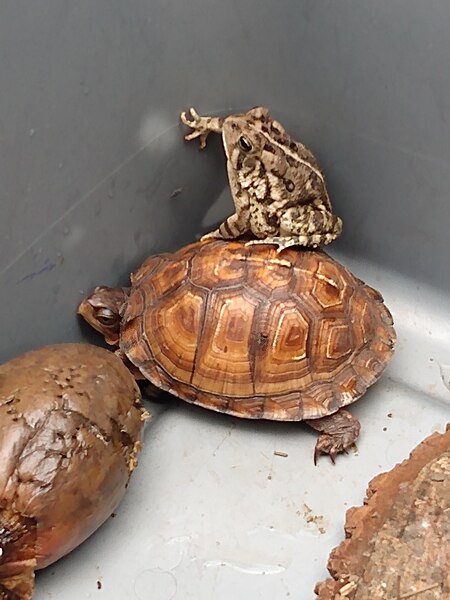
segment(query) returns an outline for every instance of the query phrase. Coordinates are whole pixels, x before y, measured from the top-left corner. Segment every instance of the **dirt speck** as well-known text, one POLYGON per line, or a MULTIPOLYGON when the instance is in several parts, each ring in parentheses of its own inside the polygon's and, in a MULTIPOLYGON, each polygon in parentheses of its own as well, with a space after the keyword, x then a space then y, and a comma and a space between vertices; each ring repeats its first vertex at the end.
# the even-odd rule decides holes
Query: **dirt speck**
POLYGON ((182 193, 183 189, 184 188, 180 187, 173 190, 170 196, 170 199, 174 199, 175 198, 182 193))
POLYGON ((320 534, 325 534, 326 532, 324 518, 322 515, 315 515, 310 507, 305 503, 303 505, 303 517, 307 524, 311 524, 315 525, 317 529, 320 534))
POLYGON ((265 350, 268 344, 268 335, 262 332, 258 333, 257 342, 261 350, 265 350))

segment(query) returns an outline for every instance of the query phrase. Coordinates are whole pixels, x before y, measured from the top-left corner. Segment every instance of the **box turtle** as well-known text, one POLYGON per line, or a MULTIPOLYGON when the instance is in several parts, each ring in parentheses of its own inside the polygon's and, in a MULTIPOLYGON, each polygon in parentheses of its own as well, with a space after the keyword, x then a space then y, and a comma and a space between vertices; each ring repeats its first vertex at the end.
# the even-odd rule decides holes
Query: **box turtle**
POLYGON ((285 249, 282 259, 271 246, 246 246, 244 241, 207 240, 194 243, 174 253, 150 257, 131 277, 131 288, 98 287, 79 305, 79 313, 130 361, 135 371, 157 387, 202 407, 240 417, 287 421, 305 421, 320 433, 316 446, 315 461, 320 453, 328 453, 334 462, 335 454, 346 450, 358 438, 360 426, 356 418, 342 408, 358 399, 379 377, 392 356, 396 337, 391 316, 380 294, 322 251, 285 249))

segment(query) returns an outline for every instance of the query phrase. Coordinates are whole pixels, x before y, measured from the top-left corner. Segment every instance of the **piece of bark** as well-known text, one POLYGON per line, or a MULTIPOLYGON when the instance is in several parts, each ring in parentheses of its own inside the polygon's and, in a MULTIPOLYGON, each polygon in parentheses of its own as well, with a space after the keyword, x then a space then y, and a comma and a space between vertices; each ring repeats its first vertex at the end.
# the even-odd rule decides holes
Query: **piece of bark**
POLYGON ((369 484, 364 506, 347 510, 345 529, 347 539, 332 551, 327 565, 332 578, 316 585, 315 591, 319 600, 450 600, 450 425, 444 434, 433 433, 414 449, 409 458, 390 471, 374 478, 369 484))

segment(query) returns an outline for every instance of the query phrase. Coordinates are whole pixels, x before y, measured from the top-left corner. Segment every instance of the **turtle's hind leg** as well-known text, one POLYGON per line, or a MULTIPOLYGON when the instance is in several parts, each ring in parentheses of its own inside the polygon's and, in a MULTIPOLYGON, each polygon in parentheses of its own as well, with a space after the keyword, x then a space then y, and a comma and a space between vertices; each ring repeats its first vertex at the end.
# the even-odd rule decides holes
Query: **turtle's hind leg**
POLYGON ((340 409, 336 413, 317 419, 305 420, 308 425, 320 433, 319 437, 316 444, 314 456, 314 463, 317 464, 318 457, 322 454, 328 454, 334 464, 336 455, 347 450, 355 442, 359 435, 360 431, 360 423, 353 415, 346 410, 340 409))

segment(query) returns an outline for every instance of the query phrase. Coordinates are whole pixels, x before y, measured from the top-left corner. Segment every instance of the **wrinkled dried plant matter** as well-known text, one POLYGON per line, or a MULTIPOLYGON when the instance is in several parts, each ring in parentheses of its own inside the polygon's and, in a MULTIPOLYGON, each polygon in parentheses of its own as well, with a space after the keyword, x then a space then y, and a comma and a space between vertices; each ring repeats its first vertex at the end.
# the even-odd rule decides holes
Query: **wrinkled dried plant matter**
POLYGON ((105 349, 85 344, 60 344, 29 352, 0 366, 0 600, 28 600, 33 595, 35 570, 46 566, 67 553, 82 542, 109 517, 123 496, 131 473, 136 466, 146 412, 142 407, 140 392, 133 378, 120 359, 105 349))

